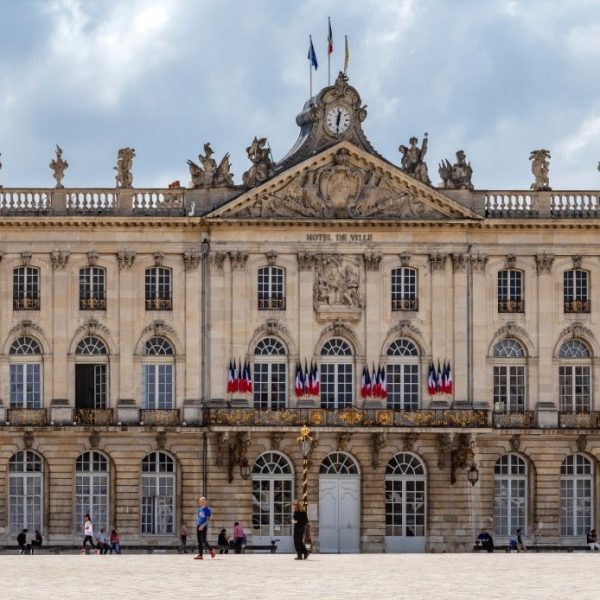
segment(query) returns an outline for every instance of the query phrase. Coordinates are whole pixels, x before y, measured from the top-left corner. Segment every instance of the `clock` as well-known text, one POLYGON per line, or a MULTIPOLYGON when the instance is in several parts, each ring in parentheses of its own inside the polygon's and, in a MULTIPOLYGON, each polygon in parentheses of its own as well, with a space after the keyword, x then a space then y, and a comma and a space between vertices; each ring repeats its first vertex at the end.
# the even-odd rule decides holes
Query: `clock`
POLYGON ((350 128, 351 122, 351 115, 349 110, 344 106, 337 104, 329 107, 327 110, 325 117, 325 127, 328 132, 333 135, 339 135, 345 133, 350 128))

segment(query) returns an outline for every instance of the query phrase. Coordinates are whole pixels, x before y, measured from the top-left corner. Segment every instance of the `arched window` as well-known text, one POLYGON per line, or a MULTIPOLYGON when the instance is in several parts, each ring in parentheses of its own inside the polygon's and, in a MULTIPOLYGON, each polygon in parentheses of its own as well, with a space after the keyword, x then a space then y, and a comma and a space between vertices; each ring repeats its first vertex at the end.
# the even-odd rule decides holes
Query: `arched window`
POLYGON ((109 464, 107 458, 98 451, 91 451, 81 454, 76 461, 75 504, 75 531, 80 533, 85 514, 90 514, 95 530, 99 531, 102 527, 108 530, 110 524, 109 515, 109 464))
POLYGON ((41 294, 40 291, 40 270, 36 267, 26 267, 24 266, 13 269, 13 310, 39 310, 41 294))
POLYGON ((270 541, 272 537, 291 536, 291 507, 293 496, 293 472, 291 463, 285 456, 277 452, 266 452, 259 456, 253 466, 252 483, 252 523, 255 540, 262 538, 270 541))
POLYGON ((526 405, 526 367, 525 352, 522 346, 514 339, 509 339, 500 340, 494 347, 493 353, 494 359, 493 373, 494 387, 494 406, 496 411, 517 412, 524 412, 526 405))
POLYGON ((157 267, 145 269, 145 304, 146 310, 172 310, 172 280, 171 268, 157 267))
POLYGON ((559 403, 561 412, 589 412, 591 408, 591 354, 586 344, 576 339, 570 339, 563 343, 559 351, 560 364, 559 369, 559 403))
POLYGON ((494 529, 497 536, 510 536, 519 528, 523 529, 524 534, 527 529, 528 479, 528 470, 526 460, 515 454, 505 454, 498 459, 495 466, 494 529))
POLYGON ((141 478, 142 488, 141 522, 143 534, 162 535, 172 535, 175 531, 175 495, 176 485, 175 462, 168 454, 159 451, 148 454, 142 461, 142 474, 141 478))
POLYGON ((498 313, 520 313, 524 312, 523 272, 519 270, 507 269, 498 272, 498 313))
POLYGON ((593 528, 593 484, 594 480, 593 465, 587 457, 581 454, 576 454, 566 457, 561 466, 560 488, 561 498, 561 536, 584 536, 593 528))
POLYGON ((588 272, 580 269, 573 269, 564 272, 564 278, 563 294, 564 300, 564 313, 590 313, 590 302, 588 278, 588 272))
POLYGON ((79 274, 79 292, 80 310, 106 310, 106 272, 104 268, 92 266, 80 269, 79 274))
POLYGON ((42 357, 41 348, 38 342, 29 336, 23 336, 15 340, 9 349, 10 359, 9 371, 10 383, 10 408, 17 408, 38 409, 42 407, 42 357))
POLYGON ((394 456, 386 465, 385 486, 386 536, 393 537, 424 537, 426 526, 426 472, 423 464, 415 455, 408 453, 401 453, 394 456))
POLYGON ((10 533, 17 534, 25 527, 31 532, 43 531, 43 462, 41 457, 36 453, 30 450, 24 450, 13 455, 9 461, 9 523, 10 533))
POLYGON ((273 266, 263 267, 258 269, 258 310, 285 310, 285 272, 282 268, 273 266))
POLYGON ((172 409, 174 405, 174 374, 173 347, 165 338, 156 336, 151 338, 146 342, 144 352, 144 361, 142 367, 142 408, 147 409, 172 409))
POLYGON ((354 459, 349 454, 341 452, 334 452, 325 457, 320 466, 320 474, 351 475, 358 475, 359 473, 358 467, 354 459))
POLYGON ((102 340, 94 336, 87 336, 78 343, 75 352, 76 356, 75 373, 75 403, 76 409, 81 410, 89 409, 93 410, 106 409, 108 405, 107 396, 107 376, 108 366, 107 347, 102 340))
POLYGON ((414 410, 418 409, 420 405, 420 376, 419 351, 416 345, 409 339, 401 338, 392 342, 387 350, 388 361, 386 366, 387 400, 387 406, 391 409, 414 410))
POLYGON ((417 270, 413 268, 405 267, 396 268, 391 271, 391 301, 392 311, 418 311, 418 287, 417 270))
POLYGON ((272 337, 268 337, 259 341, 254 352, 253 395, 255 408, 263 410, 270 409, 284 409, 287 404, 287 370, 286 349, 280 341, 272 337))
POLYGON ((327 409, 341 409, 353 405, 353 350, 347 342, 339 338, 333 338, 325 343, 321 348, 320 379, 320 387, 321 407, 327 409))

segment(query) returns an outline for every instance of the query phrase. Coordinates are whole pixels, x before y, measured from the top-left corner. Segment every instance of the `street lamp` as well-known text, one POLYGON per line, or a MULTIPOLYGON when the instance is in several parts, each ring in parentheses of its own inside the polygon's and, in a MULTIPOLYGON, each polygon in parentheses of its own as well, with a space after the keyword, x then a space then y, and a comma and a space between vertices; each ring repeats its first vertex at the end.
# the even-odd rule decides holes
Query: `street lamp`
POLYGON ((308 460, 312 447, 313 439, 310 435, 310 429, 304 424, 300 429, 300 434, 297 439, 303 459, 303 472, 302 491, 303 489, 302 500, 306 511, 307 509, 307 502, 308 494, 307 490, 308 482, 308 460))
POLYGON ((471 484, 473 486, 478 482, 479 478, 479 472, 475 463, 473 462, 470 467, 467 473, 467 478, 468 480, 471 484))

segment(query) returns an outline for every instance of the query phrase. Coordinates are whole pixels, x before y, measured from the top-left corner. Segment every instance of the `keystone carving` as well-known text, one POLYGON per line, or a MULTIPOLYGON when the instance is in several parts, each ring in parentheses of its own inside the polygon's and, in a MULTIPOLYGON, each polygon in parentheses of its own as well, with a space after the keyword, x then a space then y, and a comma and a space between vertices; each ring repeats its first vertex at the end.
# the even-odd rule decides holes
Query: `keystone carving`
POLYGON ((572 257, 573 264, 573 268, 576 269, 581 269, 582 263, 582 256, 578 255, 576 255, 572 257))
POLYGON ((284 437, 284 434, 280 432, 272 432, 270 438, 271 450, 276 451, 280 450, 281 443, 284 437))
POLYGON ((165 254, 161 252, 155 252, 153 256, 154 257, 154 261, 155 267, 162 267, 164 262, 165 254))
POLYGON ((166 448, 167 436, 166 432, 164 431, 158 431, 156 435, 156 446, 158 450, 163 450, 166 448))
POLYGON ((337 450, 343 452, 348 452, 348 445, 350 444, 352 437, 352 433, 348 432, 340 432, 337 436, 337 450))
POLYGON ((267 259, 267 262, 269 266, 274 266, 276 265, 276 261, 278 254, 274 251, 270 251, 265 254, 265 255, 267 259))
POLYGON ((25 253, 21 253, 22 266, 25 267, 29 267, 31 264, 32 254, 29 252, 23 252, 25 253))
POLYGON ((584 434, 581 434, 577 436, 577 440, 576 444, 577 446, 577 450, 580 452, 586 452, 587 450, 588 436, 584 434))
POLYGON ((23 437, 23 443, 25 448, 30 450, 33 446, 34 440, 35 440, 33 431, 29 429, 28 429, 24 432, 23 437))
POLYGON ((93 251, 87 253, 88 263, 89 261, 90 266, 96 266, 99 259, 99 256, 97 252, 93 251))
POLYGON ((511 254, 510 254, 506 256, 505 264, 505 268, 508 269, 514 269, 516 265, 516 256, 511 254))
POLYGON ((399 255, 401 266, 404 267, 409 267, 410 263, 411 255, 409 252, 403 252, 399 255))
POLYGON ((511 450, 515 452, 519 451, 521 444, 521 436, 518 434, 514 434, 510 439, 509 443, 510 443, 511 450))
POLYGON ((99 447, 101 437, 100 435, 100 431, 97 429, 93 429, 91 433, 90 434, 89 439, 90 447, 95 449, 99 447))
POLYGON ((412 432, 403 434, 403 451, 413 451, 415 444, 419 437, 417 433, 412 432))

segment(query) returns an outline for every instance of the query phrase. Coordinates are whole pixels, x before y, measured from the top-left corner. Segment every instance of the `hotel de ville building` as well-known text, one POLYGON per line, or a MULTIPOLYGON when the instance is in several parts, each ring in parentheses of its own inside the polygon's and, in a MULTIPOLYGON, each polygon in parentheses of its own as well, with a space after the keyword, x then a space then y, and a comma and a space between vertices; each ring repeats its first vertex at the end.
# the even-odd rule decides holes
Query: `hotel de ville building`
POLYGON ((13 545, 20 529, 40 530, 49 545, 80 544, 83 515, 90 512, 96 528, 117 529, 125 546, 178 545, 181 522, 193 530, 198 496, 207 496, 214 512, 211 535, 239 520, 255 546, 277 540, 279 551, 292 551, 291 502, 306 495, 315 552, 446 552, 470 550, 480 527, 487 527, 501 545, 520 527, 527 543, 560 546, 584 544, 586 531, 598 526, 600 434, 600 209, 597 192, 550 190, 547 150, 532 151, 533 189, 520 191, 476 190, 471 183, 471 168, 463 151, 439 164, 440 185, 432 184, 426 161, 427 138, 413 139, 392 159, 381 156, 362 132, 367 112, 356 89, 341 72, 334 84, 321 90, 296 117, 300 136, 285 156, 275 161, 265 139, 255 138, 248 148, 249 166, 240 185, 233 182, 227 154, 219 162, 208 143, 197 163, 189 161, 191 182, 161 190, 133 187, 134 149, 119 150, 114 188, 72 189, 61 184, 67 166, 59 147, 51 166, 57 185, 49 189, 0 188, 0 545, 13 545))

